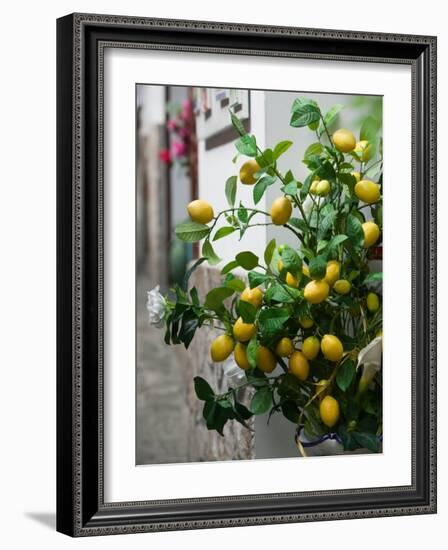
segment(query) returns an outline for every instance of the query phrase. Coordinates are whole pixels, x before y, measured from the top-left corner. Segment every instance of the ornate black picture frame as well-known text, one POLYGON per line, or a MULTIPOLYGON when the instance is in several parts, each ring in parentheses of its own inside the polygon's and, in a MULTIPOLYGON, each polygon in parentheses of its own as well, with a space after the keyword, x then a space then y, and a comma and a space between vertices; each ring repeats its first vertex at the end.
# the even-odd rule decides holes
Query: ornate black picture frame
POLYGON ((432 513, 436 512, 436 41, 435 37, 188 21, 166 20, 104 15, 72 14, 57 21, 57 150, 58 310, 57 433, 57 530, 72 536, 84 536, 180 529, 188 529, 432 513), (412 248, 412 343, 412 482, 411 486, 273 494, 157 501, 131 502, 109 503, 104 501, 103 478, 103 221, 102 142, 103 54, 106 45, 124 48, 146 47, 174 51, 190 51, 349 61, 406 64, 412 68, 412 248))

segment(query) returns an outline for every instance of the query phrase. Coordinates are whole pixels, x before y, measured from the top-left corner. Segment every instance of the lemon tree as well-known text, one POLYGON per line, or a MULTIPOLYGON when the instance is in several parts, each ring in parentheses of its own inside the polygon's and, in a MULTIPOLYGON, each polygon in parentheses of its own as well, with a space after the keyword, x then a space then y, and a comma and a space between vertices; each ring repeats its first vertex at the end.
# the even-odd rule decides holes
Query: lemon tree
POLYGON ((183 285, 176 285, 167 298, 165 343, 189 346, 197 330, 210 329, 217 333, 211 344, 210 357, 217 366, 231 357, 242 370, 245 382, 219 395, 201 376, 194 379, 196 396, 204 402, 203 416, 207 426, 223 435, 227 421, 236 421, 246 426, 252 415, 281 414, 311 439, 329 432, 338 434, 346 450, 366 447, 373 452, 379 451, 382 432, 382 389, 381 368, 361 382, 362 368, 357 364, 365 349, 382 333, 381 273, 371 272, 370 255, 382 238, 382 149, 380 124, 369 116, 363 121, 358 136, 352 129, 335 127, 342 105, 336 105, 324 114, 314 100, 300 96, 293 102, 289 124, 299 132, 311 132, 316 140, 304 151, 302 160, 308 172, 302 182, 294 174, 294 167, 285 172, 279 171, 278 160, 294 143, 286 140, 264 149, 260 148, 255 135, 249 134, 233 111, 229 114, 237 136, 235 142, 236 154, 244 159, 238 173, 230 175, 222 186, 229 207, 217 213, 206 200, 196 199, 187 208, 191 220, 176 227, 176 237, 186 242, 202 242, 200 258, 187 271, 183 285), (243 244, 252 226, 278 226, 291 235, 290 245, 270 240, 261 258, 243 244), (221 285, 209 291, 202 301, 188 282, 193 271, 204 262, 220 268, 221 285), (214 250, 214 242, 236 233, 241 243, 241 251, 225 266, 214 250), (271 185, 277 190, 276 197, 265 212, 257 206, 271 185), (252 187, 251 204, 236 201, 240 185, 252 187), (244 386, 253 387, 251 403, 240 403, 238 389, 244 386), (243 270, 247 277, 237 276, 243 270))

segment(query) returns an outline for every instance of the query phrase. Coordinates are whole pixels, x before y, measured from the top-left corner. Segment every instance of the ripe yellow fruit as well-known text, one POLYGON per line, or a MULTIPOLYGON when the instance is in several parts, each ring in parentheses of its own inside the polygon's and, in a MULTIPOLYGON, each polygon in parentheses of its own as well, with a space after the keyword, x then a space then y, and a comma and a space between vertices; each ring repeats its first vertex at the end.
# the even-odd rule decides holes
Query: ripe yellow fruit
POLYGON ((304 317, 299 320, 299 324, 305 329, 308 329, 312 327, 314 323, 313 319, 312 319, 308 317, 304 317))
POLYGON ((344 350, 342 343, 336 336, 327 334, 321 339, 321 349, 324 357, 330 361, 334 362, 338 362, 342 358, 344 350))
POLYGON ((239 174, 240 180, 243 184, 247 185, 251 185, 255 184, 256 180, 254 176, 260 169, 259 164, 254 159, 250 159, 241 166, 239 174))
POLYGON ((362 224, 362 228, 364 233, 364 247, 368 248, 376 243, 380 235, 380 230, 377 224, 373 221, 369 221, 362 224))
POLYGON ((311 280, 305 287, 304 292, 304 296, 307 301, 313 304, 318 304, 324 301, 328 297, 329 291, 329 287, 328 283, 324 280, 311 280))
POLYGON ((210 222, 214 217, 214 212, 212 206, 206 201, 198 199, 193 201, 188 204, 187 209, 189 216, 192 221, 197 223, 206 224, 210 222))
POLYGON ((310 273, 309 269, 307 265, 303 264, 302 267, 302 272, 306 277, 310 278, 310 273))
POLYGON ((240 368, 244 370, 246 370, 250 368, 250 364, 247 358, 247 349, 245 345, 239 342, 235 345, 234 352, 234 357, 235 361, 240 368))
POLYGON ((327 395, 322 400, 319 407, 319 411, 322 422, 327 426, 331 428, 338 422, 340 413, 338 401, 331 396, 327 395))
POLYGON ((300 351, 295 351, 289 359, 289 366, 290 372, 300 380, 304 381, 308 378, 309 372, 309 364, 308 360, 304 354, 300 351))
POLYGON ((354 171, 350 173, 352 174, 351 175, 355 178, 356 182, 359 182, 361 178, 361 176, 360 172, 354 171))
POLYGON ((328 284, 329 286, 333 286, 339 277, 340 271, 340 263, 335 260, 331 260, 327 262, 326 273, 324 279, 328 284))
POLYGON ((298 288, 299 284, 299 280, 295 277, 289 272, 288 272, 286 276, 286 282, 288 286, 290 286, 294 288, 298 288))
POLYGON ((372 148, 370 143, 366 140, 362 140, 358 142, 357 141, 354 151, 361 160, 363 162, 367 162, 371 157, 372 148))
POLYGON ((262 291, 258 288, 250 289, 248 286, 242 293, 240 299, 251 304, 258 309, 262 306, 263 295, 262 291))
POLYGON ((287 337, 282 337, 277 344, 276 349, 276 354, 281 357, 289 357, 294 351, 294 347, 293 343, 291 339, 287 337))
POLYGON ((380 186, 376 183, 369 180, 362 180, 355 184, 354 191, 357 198, 366 203, 369 204, 376 202, 380 199, 380 186))
POLYGON ((379 309, 380 305, 378 294, 371 292, 367 295, 367 308, 371 313, 375 312, 379 309))
POLYGON ((330 384, 328 380, 324 379, 321 379, 316 385, 316 387, 315 394, 319 395, 319 400, 322 400, 328 393, 330 388, 330 384))
POLYGON ((255 333, 256 329, 254 324, 244 323, 240 316, 235 323, 233 327, 233 334, 236 340, 240 342, 246 342, 250 340, 255 333))
POLYGON ((213 341, 211 345, 210 350, 211 357, 214 362, 221 362, 228 358, 231 353, 232 353, 234 345, 233 339, 228 334, 224 334, 219 336, 213 341))
POLYGON ((317 183, 316 190, 316 194, 323 197, 328 195, 330 193, 331 187, 330 182, 327 180, 322 180, 317 183))
POLYGON ((309 193, 315 195, 317 194, 317 189, 319 182, 319 180, 318 179, 314 179, 310 186, 309 193))
POLYGON ((319 339, 315 336, 311 336, 306 338, 303 342, 302 348, 302 352, 308 360, 314 360, 318 356, 320 349, 320 343, 319 339))
POLYGON ((275 369, 277 360, 275 356, 270 349, 264 346, 260 346, 257 351, 256 356, 256 363, 258 368, 262 371, 266 373, 271 373, 275 369))
POLYGON ((346 129, 338 129, 333 135, 333 142, 335 146, 340 152, 347 153, 351 151, 355 148, 356 144, 356 139, 353 133, 346 129))
POLYGON ((290 201, 284 196, 282 196, 274 200, 271 207, 270 213, 272 221, 275 225, 282 225, 286 224, 291 216, 292 212, 292 206, 290 201))
POLYGON ((348 280, 344 279, 340 279, 335 282, 333 287, 334 289, 338 294, 345 295, 349 293, 351 289, 351 284, 348 280))

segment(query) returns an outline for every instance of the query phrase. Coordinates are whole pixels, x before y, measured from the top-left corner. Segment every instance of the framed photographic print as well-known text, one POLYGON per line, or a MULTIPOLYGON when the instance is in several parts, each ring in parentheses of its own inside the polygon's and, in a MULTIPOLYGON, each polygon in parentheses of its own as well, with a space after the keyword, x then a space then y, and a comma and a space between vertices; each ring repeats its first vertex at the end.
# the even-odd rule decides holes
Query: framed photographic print
POLYGON ((432 513, 436 512, 436 204, 436 41, 435 37, 74 14, 58 20, 58 476, 57 529, 65 534, 79 536, 432 513))

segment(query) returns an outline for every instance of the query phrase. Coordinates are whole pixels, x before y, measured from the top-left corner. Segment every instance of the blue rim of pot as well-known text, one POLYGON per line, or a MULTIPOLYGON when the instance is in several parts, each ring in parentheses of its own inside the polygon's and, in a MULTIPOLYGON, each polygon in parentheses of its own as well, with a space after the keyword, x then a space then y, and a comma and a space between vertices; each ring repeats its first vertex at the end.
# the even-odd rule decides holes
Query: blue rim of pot
MULTIPOLYGON (((303 430, 303 426, 302 426, 296 430, 295 439, 300 441, 300 444, 305 448, 309 448, 314 447, 328 440, 335 440, 337 443, 342 445, 342 440, 338 434, 334 432, 330 432, 319 437, 311 441, 307 442, 300 440, 300 434, 303 430)), ((383 437, 381 434, 378 438, 381 443, 383 438, 383 437)))

